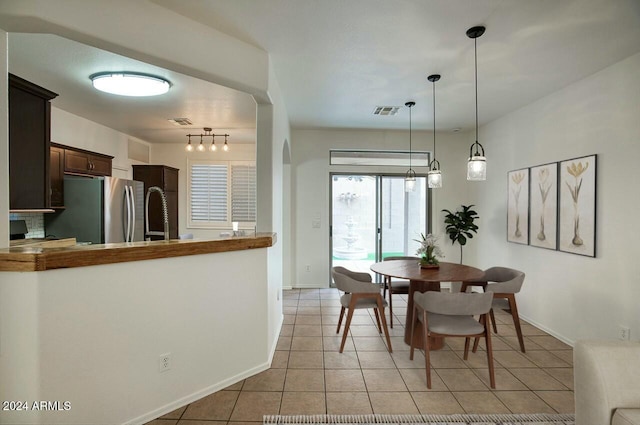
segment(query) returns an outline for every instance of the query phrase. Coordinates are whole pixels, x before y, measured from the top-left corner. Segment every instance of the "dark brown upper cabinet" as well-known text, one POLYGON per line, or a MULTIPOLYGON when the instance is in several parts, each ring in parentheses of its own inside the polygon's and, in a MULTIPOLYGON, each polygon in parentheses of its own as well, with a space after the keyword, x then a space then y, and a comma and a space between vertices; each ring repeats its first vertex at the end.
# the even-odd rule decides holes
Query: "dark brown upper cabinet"
POLYGON ((64 174, 64 154, 65 150, 64 148, 51 142, 50 153, 50 178, 51 208, 60 208, 64 207, 64 186, 63 182, 64 174))
MULTIPOLYGON (((178 177, 179 169, 174 168, 162 165, 133 165, 133 179, 139 181, 144 182, 144 190, 146 194, 149 187, 156 186, 160 187, 166 195, 167 201, 169 228, 169 234, 171 239, 178 239, 178 177)), ((149 231, 162 231, 164 228, 164 224, 160 197, 155 194, 149 198, 149 231)), ((162 236, 151 236, 152 240, 162 239, 162 236)))
POLYGON ((49 209, 51 205, 50 198, 50 151, 51 99, 58 97, 55 93, 12 74, 9 74, 8 104, 9 108, 9 174, 10 210, 36 210, 49 209))
POLYGON ((112 156, 105 155, 97 153, 75 148, 66 147, 64 157, 64 172, 68 174, 76 174, 94 176, 112 176, 112 156))

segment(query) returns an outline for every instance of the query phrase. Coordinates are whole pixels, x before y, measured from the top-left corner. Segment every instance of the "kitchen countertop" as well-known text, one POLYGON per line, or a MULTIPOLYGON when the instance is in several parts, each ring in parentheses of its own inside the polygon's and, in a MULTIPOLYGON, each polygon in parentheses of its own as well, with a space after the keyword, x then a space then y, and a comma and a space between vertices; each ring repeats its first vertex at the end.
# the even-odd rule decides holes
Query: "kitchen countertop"
POLYGON ((26 239, 10 240, 10 248, 21 247, 46 247, 50 248, 57 247, 64 247, 73 246, 77 243, 75 238, 52 239, 42 238, 28 238, 26 239))
POLYGON ((205 254, 271 247, 276 243, 276 233, 259 233, 255 235, 204 240, 196 239, 161 241, 145 241, 141 242, 85 245, 77 245, 53 248, 45 247, 15 247, 0 249, 0 271, 42 271, 56 269, 88 266, 173 257, 191 255, 205 254))

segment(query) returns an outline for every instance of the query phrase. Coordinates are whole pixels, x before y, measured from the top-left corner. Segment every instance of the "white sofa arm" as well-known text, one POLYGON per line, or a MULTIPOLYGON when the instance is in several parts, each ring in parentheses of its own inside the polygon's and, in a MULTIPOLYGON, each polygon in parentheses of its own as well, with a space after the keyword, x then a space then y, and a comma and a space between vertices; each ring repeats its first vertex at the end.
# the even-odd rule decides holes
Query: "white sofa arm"
POLYGON ((611 424, 611 419, 616 408, 640 408, 640 342, 610 341, 602 341, 577 341, 574 347, 574 378, 575 412, 576 424, 585 425, 600 425, 611 424))

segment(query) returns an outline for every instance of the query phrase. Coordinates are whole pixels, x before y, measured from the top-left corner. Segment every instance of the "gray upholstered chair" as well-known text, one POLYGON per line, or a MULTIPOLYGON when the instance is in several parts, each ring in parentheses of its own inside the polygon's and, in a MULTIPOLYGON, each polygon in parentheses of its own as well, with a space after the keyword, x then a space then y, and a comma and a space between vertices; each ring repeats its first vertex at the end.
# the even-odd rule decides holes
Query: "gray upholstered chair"
POLYGON ((489 327, 489 314, 493 298, 492 293, 448 293, 432 291, 422 293, 416 292, 413 297, 414 305, 414 313, 411 328, 410 359, 413 360, 414 351, 413 338, 416 322, 422 322, 427 386, 431 390, 430 355, 430 344, 429 337, 465 337, 464 360, 468 359, 470 338, 485 337, 486 341, 486 349, 491 389, 495 387, 495 379, 491 338, 491 333, 489 327), (473 316, 480 316, 478 321, 473 316))
POLYGON ((374 310, 379 333, 384 331, 387 343, 388 351, 392 352, 391 343, 385 316, 384 309, 388 303, 381 297, 379 285, 372 282, 371 276, 367 273, 354 272, 342 267, 338 266, 332 268, 332 275, 337 288, 346 293, 340 297, 341 306, 341 310, 336 332, 339 333, 345 311, 348 310, 347 315, 344 332, 339 352, 342 354, 346 340, 354 311, 356 309, 370 308, 374 310))
MULTIPOLYGON (((385 276, 383 284, 383 298, 386 298, 386 294, 388 290, 389 296, 388 300, 389 306, 390 318, 389 322, 392 329, 393 327, 393 315, 392 298, 393 294, 408 294, 410 283, 406 280, 392 280, 389 276, 385 276)), ((412 260, 419 261, 419 257, 407 256, 390 256, 382 259, 383 261, 404 260, 412 260)))
MULTIPOLYGON (((464 282, 462 289, 464 292, 468 286, 482 286, 485 292, 491 292, 494 297, 491 313, 494 333, 498 333, 493 310, 497 308, 507 311, 511 313, 517 335, 521 351, 525 354, 525 349, 515 296, 521 289, 526 275, 522 272, 514 269, 503 267, 492 267, 484 271, 484 276, 482 280, 473 282, 464 282)), ((477 339, 474 345, 474 351, 477 346, 477 339)))

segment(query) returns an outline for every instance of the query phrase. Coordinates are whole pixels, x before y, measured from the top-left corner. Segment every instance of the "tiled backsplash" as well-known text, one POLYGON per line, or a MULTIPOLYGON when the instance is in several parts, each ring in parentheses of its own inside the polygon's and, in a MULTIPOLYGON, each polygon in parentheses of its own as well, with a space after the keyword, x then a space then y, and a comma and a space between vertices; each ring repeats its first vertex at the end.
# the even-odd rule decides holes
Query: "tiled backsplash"
POLYGON ((44 217, 42 213, 10 213, 9 216, 10 220, 25 220, 28 231, 25 238, 44 238, 45 236, 44 217))

